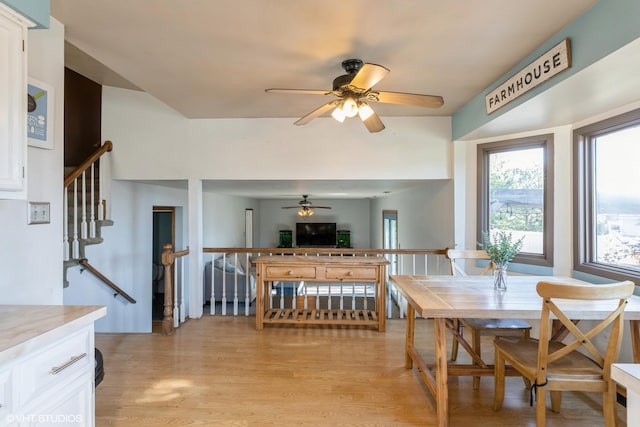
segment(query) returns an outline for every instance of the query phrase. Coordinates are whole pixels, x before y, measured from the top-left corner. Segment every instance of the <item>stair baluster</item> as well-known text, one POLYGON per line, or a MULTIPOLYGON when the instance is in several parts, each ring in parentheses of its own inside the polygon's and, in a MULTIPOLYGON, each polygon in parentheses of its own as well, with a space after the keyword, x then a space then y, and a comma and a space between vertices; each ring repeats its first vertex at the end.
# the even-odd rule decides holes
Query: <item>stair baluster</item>
POLYGON ((87 170, 83 171, 81 176, 82 178, 82 192, 81 196, 82 200, 81 217, 81 225, 80 223, 81 237, 83 239, 87 239, 88 235, 87 222, 86 206, 87 202, 86 197, 86 171, 87 170))
POLYGON ((95 191, 95 163, 92 163, 90 169, 90 210, 90 216, 89 237, 93 239, 96 237, 95 209, 95 199, 94 195, 95 191))
POLYGON ((70 250, 68 232, 68 195, 65 187, 65 191, 63 193, 63 261, 69 261, 70 257, 70 250))
POLYGON ((73 230, 72 253, 72 258, 76 259, 80 258, 79 252, 78 225, 78 200, 77 179, 74 179, 73 194, 73 198, 74 202, 73 207, 73 230))

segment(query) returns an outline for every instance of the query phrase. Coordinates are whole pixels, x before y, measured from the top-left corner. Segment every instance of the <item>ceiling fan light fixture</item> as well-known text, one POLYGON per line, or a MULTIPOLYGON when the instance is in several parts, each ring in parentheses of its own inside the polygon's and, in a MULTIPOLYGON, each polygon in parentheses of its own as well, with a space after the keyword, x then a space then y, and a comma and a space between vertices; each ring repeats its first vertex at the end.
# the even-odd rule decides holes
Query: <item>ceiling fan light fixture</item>
POLYGON ((341 123, 343 123, 345 119, 346 116, 344 112, 342 107, 342 103, 335 108, 331 114, 333 118, 341 123))
POLYGON ((358 101, 358 113, 361 119, 361 120, 365 121, 366 120, 373 115, 374 111, 373 110, 366 102, 362 101, 358 101))
POLYGON ((342 111, 343 111, 345 116, 350 118, 355 117, 358 113, 358 106, 356 102, 352 97, 348 96, 343 100, 342 111))
POLYGON ((311 209, 307 207, 301 207, 297 214, 303 217, 308 217, 313 215, 314 213, 315 212, 311 209))

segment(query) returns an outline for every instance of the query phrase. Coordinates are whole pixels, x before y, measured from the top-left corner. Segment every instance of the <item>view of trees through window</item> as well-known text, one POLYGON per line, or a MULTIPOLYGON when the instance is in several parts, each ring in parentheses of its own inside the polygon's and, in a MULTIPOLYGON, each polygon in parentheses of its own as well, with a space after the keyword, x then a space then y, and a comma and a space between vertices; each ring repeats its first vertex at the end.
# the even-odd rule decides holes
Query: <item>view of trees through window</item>
POLYGON ((498 230, 510 231, 516 239, 525 236, 522 252, 539 254, 543 252, 544 210, 544 149, 540 147, 531 148, 512 149, 508 151, 494 152, 489 155, 489 230, 491 235, 498 230))
POLYGON ((637 163, 640 158, 640 126, 634 126, 604 134, 594 138, 595 163, 594 167, 595 197, 595 262, 623 267, 640 268, 640 168, 637 163))

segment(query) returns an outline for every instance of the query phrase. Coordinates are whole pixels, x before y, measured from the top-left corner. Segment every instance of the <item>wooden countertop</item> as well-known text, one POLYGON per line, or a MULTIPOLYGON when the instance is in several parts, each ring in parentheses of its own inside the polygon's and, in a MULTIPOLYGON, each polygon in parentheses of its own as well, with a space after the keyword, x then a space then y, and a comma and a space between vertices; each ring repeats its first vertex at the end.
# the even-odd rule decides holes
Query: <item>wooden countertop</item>
POLYGON ((85 326, 106 315, 106 307, 102 306, 26 305, 0 305, 0 365, 63 337, 85 326))
POLYGON ((386 265, 390 263, 386 258, 373 256, 368 257, 360 256, 296 256, 298 255, 288 256, 274 255, 276 256, 261 256, 251 258, 251 262, 256 264, 261 263, 267 263, 274 264, 278 263, 287 264, 313 264, 317 263, 328 264, 334 264, 338 265, 343 264, 372 265, 386 265))
POLYGON ((618 383, 624 386, 628 390, 632 390, 635 394, 640 394, 640 364, 632 363, 613 363, 611 367, 611 377, 618 383))

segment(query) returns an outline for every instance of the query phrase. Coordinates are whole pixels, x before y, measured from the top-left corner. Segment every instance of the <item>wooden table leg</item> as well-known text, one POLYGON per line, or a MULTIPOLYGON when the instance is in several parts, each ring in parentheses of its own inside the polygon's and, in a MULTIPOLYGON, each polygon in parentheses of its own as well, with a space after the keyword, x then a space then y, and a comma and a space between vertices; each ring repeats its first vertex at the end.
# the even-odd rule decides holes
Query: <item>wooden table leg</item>
POLYGON ((406 317, 407 315, 406 328, 405 351, 405 368, 412 369, 413 365, 413 361, 410 350, 414 345, 415 311, 411 304, 407 304, 407 310, 406 317))
POLYGON ((377 310, 379 318, 378 331, 383 333, 386 329, 386 283, 387 277, 386 270, 386 266, 381 266, 379 269, 379 273, 377 286, 378 290, 378 294, 376 298, 377 310))
POLYGON ((446 331, 446 318, 434 318, 435 357, 436 397, 437 425, 443 427, 448 426, 449 417, 448 408, 448 374, 447 369, 448 365, 446 331))
POLYGON ((257 271, 257 278, 256 301, 256 330, 263 330, 264 305, 265 284, 262 279, 262 275, 257 271))

